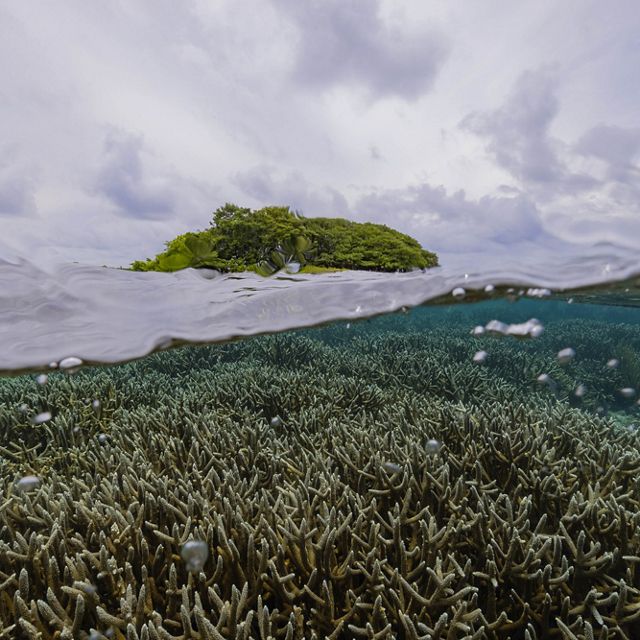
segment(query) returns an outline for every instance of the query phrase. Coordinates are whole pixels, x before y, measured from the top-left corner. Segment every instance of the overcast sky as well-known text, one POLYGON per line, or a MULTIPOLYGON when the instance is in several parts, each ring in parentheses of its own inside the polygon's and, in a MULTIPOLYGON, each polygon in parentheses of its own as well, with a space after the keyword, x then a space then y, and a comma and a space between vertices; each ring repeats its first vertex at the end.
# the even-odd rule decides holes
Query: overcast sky
POLYGON ((508 249, 516 252, 522 243, 549 243, 549 234, 586 243, 602 240, 640 244, 640 9, 637 1, 563 0, 457 2, 410 0, 168 0, 92 2, 69 0, 61 3, 3 2, 0 11, 0 242, 33 258, 117 265, 154 255, 177 233, 207 227, 213 210, 227 201, 253 207, 285 203, 309 216, 326 215, 382 222, 415 236, 427 248, 443 252, 508 249))

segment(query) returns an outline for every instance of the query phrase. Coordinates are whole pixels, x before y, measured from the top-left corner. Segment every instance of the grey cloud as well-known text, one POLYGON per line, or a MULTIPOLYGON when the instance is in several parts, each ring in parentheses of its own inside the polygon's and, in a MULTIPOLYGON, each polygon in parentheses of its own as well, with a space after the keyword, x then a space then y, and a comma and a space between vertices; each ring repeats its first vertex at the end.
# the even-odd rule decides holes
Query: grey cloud
POLYGON ((636 206, 636 211, 632 211, 632 215, 619 215, 611 212, 608 208, 597 215, 589 217, 576 217, 572 211, 562 211, 554 212, 554 223, 558 230, 563 236, 572 241, 577 240, 581 242, 599 243, 608 242, 615 246, 622 246, 639 248, 640 228, 640 212, 636 206))
POLYGON ((390 189, 366 194, 359 199, 354 207, 358 215, 365 219, 375 218, 382 222, 392 220, 392 224, 423 241, 426 245, 441 249, 456 250, 485 241, 509 244, 535 239, 544 234, 537 207, 530 197, 522 193, 509 197, 484 196, 478 200, 469 200, 463 189, 450 194, 443 186, 434 187, 427 184, 420 184, 398 189, 390 189))
POLYGON ((362 194, 351 207, 344 196, 334 189, 317 190, 313 188, 299 174, 292 172, 279 177, 270 166, 261 165, 233 175, 232 180, 244 193, 262 204, 285 204, 310 216, 342 216, 357 220, 382 222, 415 237, 427 247, 437 250, 459 251, 473 247, 477 250, 479 243, 498 243, 511 244, 541 238, 544 234, 537 207, 531 198, 520 192, 513 192, 508 196, 486 196, 477 200, 469 199, 463 189, 450 193, 442 186, 435 187, 425 183, 394 189, 381 189, 362 194))
POLYGON ((493 154, 500 165, 522 180, 541 181, 553 181, 561 170, 553 149, 547 135, 549 126, 558 111, 558 102, 555 92, 555 83, 552 75, 547 69, 535 72, 528 71, 521 75, 503 107, 491 112, 475 112, 466 117, 462 123, 463 127, 477 134, 488 138, 488 150, 493 154))
POLYGON ((34 170, 26 167, 16 159, 17 149, 10 145, 2 148, 0 158, 0 216, 21 216, 30 215, 36 213, 35 184, 32 174, 34 170))
POLYGON ((120 131, 115 131, 108 134, 104 149, 105 160, 95 183, 95 191, 104 196, 115 205, 119 214, 133 218, 164 219, 171 215, 175 205, 174 195, 164 181, 149 179, 144 172, 141 156, 143 145, 142 138, 120 131))
POLYGON ((447 55, 448 46, 444 37, 436 31, 411 34, 386 24, 379 14, 379 1, 329 0, 302 2, 298 0, 274 0, 275 4, 289 17, 299 30, 299 39, 293 74, 298 84, 321 89, 338 85, 357 86, 367 91, 375 98, 393 96, 414 101, 431 88, 435 77, 447 55))
POLYGON ((549 137, 549 127, 559 110, 559 102, 556 93, 556 79, 549 67, 533 71, 526 71, 518 78, 513 89, 502 107, 494 111, 470 113, 461 123, 461 127, 487 139, 487 150, 492 154, 499 165, 505 169, 524 185, 534 188, 543 188, 546 193, 567 191, 574 192, 593 187, 597 182, 592 176, 572 173, 560 159, 559 154, 560 143, 549 137))
MULTIPOLYGON (((502 107, 494 111, 472 113, 461 122, 462 127, 487 139, 487 149, 499 165, 511 174, 519 188, 530 197, 541 212, 544 225, 558 234, 576 240, 620 239, 627 242, 625 229, 635 229, 640 211, 640 168, 636 162, 640 149, 640 129, 629 129, 601 124, 590 129, 573 145, 565 144, 551 137, 549 128, 559 108, 555 75, 548 69, 523 72, 502 107), (572 172, 571 167, 575 161, 584 163, 584 157, 595 157, 605 164, 604 175, 596 169, 590 174, 572 172)), ((501 204, 499 199, 488 204, 495 206, 501 204)))
POLYGON ((263 206, 270 205, 286 205, 309 216, 341 216, 346 215, 349 209, 348 203, 342 194, 333 188, 326 188, 320 191, 311 187, 301 174, 293 171, 281 176, 271 167, 267 165, 259 165, 244 171, 238 172, 231 176, 231 181, 244 193, 263 206))
POLYGON ((640 169, 634 161, 640 153, 640 128, 625 128, 600 124, 587 131, 576 144, 576 151, 584 155, 597 157, 605 162, 608 166, 608 175, 610 179, 626 182, 631 179, 635 181, 640 180, 640 169))
POLYGON ((8 177, 4 178, 0 177, 0 215, 7 216, 20 216, 33 214, 36 210, 36 204, 34 194, 34 185, 27 177, 8 177))

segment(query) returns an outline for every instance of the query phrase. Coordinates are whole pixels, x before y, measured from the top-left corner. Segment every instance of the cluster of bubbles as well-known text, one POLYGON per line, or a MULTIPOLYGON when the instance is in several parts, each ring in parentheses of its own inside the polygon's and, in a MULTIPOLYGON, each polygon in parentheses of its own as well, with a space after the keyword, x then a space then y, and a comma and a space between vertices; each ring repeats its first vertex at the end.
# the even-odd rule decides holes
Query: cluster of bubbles
MULTIPOLYGON (((490 321, 485 325, 477 325, 471 330, 471 334, 475 337, 487 335, 502 336, 511 336, 521 338, 536 338, 540 336, 544 330, 542 323, 537 318, 533 318, 523 323, 519 323, 509 324, 495 319, 490 321)), ((484 350, 478 350, 473 357, 473 362, 477 364, 484 364, 489 356, 488 352, 484 350)))
MULTIPOLYGON (((485 325, 477 325, 471 331, 471 335, 478 337, 487 335, 496 336, 510 336, 518 338, 538 338, 544 331, 544 325, 536 318, 532 318, 522 323, 508 323, 495 319, 490 321, 485 325)), ((547 288, 530 288, 517 291, 511 288, 506 291, 508 299, 515 300, 524 295, 529 297, 541 299, 551 296, 551 290, 547 288)), ((575 350, 571 347, 566 347, 557 352, 556 357, 559 364, 563 366, 572 362, 576 356, 575 350)), ((558 388, 556 383, 548 373, 541 373, 536 379, 539 384, 549 387, 557 395, 558 388)), ((481 365, 485 363, 490 355, 484 350, 479 350, 472 357, 473 363, 481 365)), ((624 387, 618 390, 619 395, 626 399, 633 399, 637 394, 637 390, 631 387, 624 387)), ((587 392, 587 387, 582 383, 578 383, 574 391, 574 396, 580 399, 584 397, 587 392)), ((461 299, 465 297, 467 291, 462 287, 455 287, 451 293, 454 298, 461 299)), ((605 363, 608 368, 614 369, 619 367, 620 361, 616 358, 612 358, 605 363)), ((493 285, 488 285, 483 289, 487 293, 491 293, 495 290, 493 285)), ((574 299, 570 298, 567 302, 572 303, 574 299)))
POLYGON ((477 325, 472 329, 471 334, 476 337, 485 335, 502 336, 511 336, 519 338, 537 338, 543 333, 544 327, 540 321, 534 317, 525 322, 509 324, 495 319, 490 321, 485 325, 477 325))
POLYGON ((528 288, 524 295, 531 297, 542 299, 551 296, 551 290, 547 288, 528 288))
MULTIPOLYGON (((451 292, 452 296, 457 299, 463 299, 466 295, 466 290, 462 287, 455 287, 451 292)), ((495 291, 495 287, 491 284, 487 284, 483 289, 486 294, 491 294, 495 291)), ((465 279, 468 279, 468 274, 465 274, 465 279)))
MULTIPOLYGON (((438 455, 442 448, 442 442, 436 439, 432 438, 426 441, 425 446, 425 452, 429 455, 438 455)), ((403 466, 397 462, 387 461, 382 464, 383 470, 389 474, 394 475, 402 472, 403 466)))
MULTIPOLYGON (((537 338, 543 333, 544 327, 538 319, 532 318, 525 322, 509 324, 495 319, 483 326, 478 324, 471 332, 474 337, 486 335, 501 336, 509 336, 519 338, 537 338)), ((181 557, 190 573, 198 573, 202 571, 209 556, 208 544, 202 540, 190 540, 181 547, 181 557)), ((73 355, 56 362, 51 362, 49 367, 73 374, 84 364, 83 360, 73 355)), ((524 295, 536 298, 545 298, 551 295, 551 290, 544 288, 530 288, 525 291, 512 289, 507 290, 507 296, 512 300, 524 295)), ((16 482, 16 490, 21 494, 37 489, 41 483, 41 479, 34 475, 25 475, 16 482)), ((559 350, 556 356, 560 365, 566 365, 574 360, 576 353, 573 348, 567 347, 559 350)), ((443 445, 439 440, 432 438, 426 441, 425 448, 426 455, 438 455, 443 445)), ((542 373, 537 378, 538 383, 549 387, 552 391, 557 392, 557 383, 546 373, 542 373)), ((391 475, 401 473, 404 467, 396 462, 388 461, 383 463, 383 469, 391 475)), ((31 422, 36 425, 46 422, 52 418, 51 411, 44 411, 32 417, 31 422)), ((92 629, 89 640, 114 637, 114 629, 109 629, 102 634, 92 629)), ((481 350, 474 353, 473 362, 480 365, 485 363, 489 355, 487 351, 481 350)), ((637 391, 629 386, 618 390, 624 398, 633 398, 637 391)), ((282 427, 285 421, 277 415, 268 420, 272 428, 282 427)), ((451 293, 454 298, 463 299, 466 295, 466 290, 462 287, 455 287, 451 293)), ((574 391, 575 397, 582 398, 587 392, 586 385, 579 383, 574 391)), ((610 370, 619 367, 620 361, 614 357, 605 364, 610 370)), ((36 382, 43 386, 48 382, 48 375, 43 373, 36 377, 36 382)), ((100 433, 96 438, 102 446, 108 444, 108 434, 100 433)), ((299 269, 299 264, 290 262, 285 270, 290 273, 296 273, 299 269)), ((97 413, 101 407, 100 400, 94 399, 90 404, 97 413)), ((489 284, 484 287, 484 293, 491 294, 495 291, 494 285, 489 284)), ((29 408, 25 405, 21 405, 20 410, 27 414, 29 408)), ((626 428, 635 430, 640 428, 632 423, 626 428)), ((362 311, 359 305, 355 310, 356 315, 362 311)), ((346 323, 346 328, 350 329, 351 323, 346 323)))
MULTIPOLYGON (((60 370, 70 375, 78 371, 84 363, 81 358, 74 356, 64 357, 60 362, 55 361, 49 362, 49 368, 60 370)), ((27 493, 38 488, 43 480, 35 475, 25 475, 18 480, 15 484, 15 488, 18 493, 27 493)), ((36 425, 44 424, 52 419, 53 415, 51 411, 41 411, 30 417, 31 424, 36 425)), ((89 638, 113 638, 115 633, 112 628, 101 634, 93 629, 89 638)), ((45 386, 49 381, 49 376, 45 373, 40 373, 35 378, 35 382, 41 386, 45 386)), ((27 415, 30 411, 29 405, 23 403, 17 408, 21 413, 27 415)), ((103 433, 98 435, 97 439, 100 444, 106 444, 108 440, 108 436, 103 433)), ((99 411, 101 404, 97 398, 90 403, 95 411, 99 411)), ((75 427, 74 432, 78 432, 81 428, 75 427)))
MULTIPOLYGON (((529 287, 531 288, 517 290, 514 288, 508 288, 506 291, 506 295, 507 299, 513 302, 524 296, 540 299, 550 297, 552 293, 550 289, 542 287, 529 287)), ((457 299, 461 299, 465 297, 467 291, 462 287, 456 287, 451 291, 451 295, 457 299)), ((483 290, 486 294, 490 294, 494 293, 495 289, 494 285, 488 283, 483 290)), ((468 279, 468 274, 465 274, 465 279, 468 279)))

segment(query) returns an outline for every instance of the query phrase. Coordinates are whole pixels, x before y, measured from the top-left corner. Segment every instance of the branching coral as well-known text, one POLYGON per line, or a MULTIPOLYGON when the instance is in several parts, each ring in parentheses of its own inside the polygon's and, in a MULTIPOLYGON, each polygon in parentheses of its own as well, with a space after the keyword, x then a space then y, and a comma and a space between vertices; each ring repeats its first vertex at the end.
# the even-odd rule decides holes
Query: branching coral
MULTIPOLYGON (((0 475, 0 638, 114 638, 118 640, 317 638, 443 639, 466 638, 632 638, 640 635, 640 459, 637 434, 540 392, 531 393, 530 380, 513 376, 513 366, 476 366, 470 360, 475 340, 466 335, 369 332, 338 343, 297 336, 270 337, 230 345, 167 352, 117 368, 51 376, 43 389, 27 378, 0 380, 0 475), (204 540, 210 552, 201 572, 190 573, 180 553, 188 540, 204 540), (39 486, 20 493, 14 482, 25 473, 39 476, 39 486), (53 419, 33 426, 29 414, 48 408, 53 419), (424 443, 433 438, 443 445, 431 454, 424 443)), ((493 353, 506 360, 506 343, 496 343, 493 353)), ((542 347, 537 343, 529 358, 543 362, 542 347)))

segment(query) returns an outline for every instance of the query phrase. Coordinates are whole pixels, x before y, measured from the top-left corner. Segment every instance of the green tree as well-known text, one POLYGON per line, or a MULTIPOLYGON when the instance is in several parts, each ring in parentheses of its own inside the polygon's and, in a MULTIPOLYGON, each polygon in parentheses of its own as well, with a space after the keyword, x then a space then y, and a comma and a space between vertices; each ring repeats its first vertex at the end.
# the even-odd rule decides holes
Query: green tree
POLYGON ((303 267, 338 269, 362 269, 391 271, 433 267, 438 264, 436 255, 423 249, 417 241, 384 225, 369 223, 358 223, 339 218, 306 218, 284 206, 271 206, 255 210, 227 203, 214 212, 210 228, 204 231, 185 233, 168 242, 166 250, 152 260, 132 262, 132 269, 170 271, 188 267, 208 267, 226 271, 254 270, 260 273, 268 274, 295 263, 303 267))

